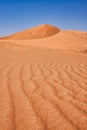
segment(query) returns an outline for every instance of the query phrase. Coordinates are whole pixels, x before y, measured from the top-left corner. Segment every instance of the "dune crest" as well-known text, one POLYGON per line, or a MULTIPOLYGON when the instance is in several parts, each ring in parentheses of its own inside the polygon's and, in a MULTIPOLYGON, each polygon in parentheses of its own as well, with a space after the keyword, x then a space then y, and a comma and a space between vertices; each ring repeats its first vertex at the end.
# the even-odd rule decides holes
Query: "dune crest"
POLYGON ((49 49, 63 49, 71 51, 75 51, 84 52, 86 49, 87 51, 87 32, 74 30, 62 30, 56 27, 49 24, 42 24, 44 25, 37 26, 30 29, 28 29, 24 31, 19 32, 12 35, 1 38, 0 39, 0 43, 4 41, 5 41, 6 44, 8 42, 5 40, 11 41, 13 44, 27 46, 40 47, 44 48, 42 47, 49 49))
POLYGON ((34 27, 30 29, 19 32, 12 35, 1 38, 0 39, 7 40, 24 40, 33 39, 37 39, 47 37, 54 35, 60 31, 60 29, 54 26, 47 24, 42 24, 44 25, 34 27))

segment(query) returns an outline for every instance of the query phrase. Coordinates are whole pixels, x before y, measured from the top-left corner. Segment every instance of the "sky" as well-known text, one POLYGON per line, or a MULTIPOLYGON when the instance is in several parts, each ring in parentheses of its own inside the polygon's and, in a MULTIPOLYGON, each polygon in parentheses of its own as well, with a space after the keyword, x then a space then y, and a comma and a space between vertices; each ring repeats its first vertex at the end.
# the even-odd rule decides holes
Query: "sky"
POLYGON ((87 31, 87 0, 0 0, 0 37, 12 34, 35 26, 45 24, 50 24, 58 27, 65 30, 78 30, 87 31))

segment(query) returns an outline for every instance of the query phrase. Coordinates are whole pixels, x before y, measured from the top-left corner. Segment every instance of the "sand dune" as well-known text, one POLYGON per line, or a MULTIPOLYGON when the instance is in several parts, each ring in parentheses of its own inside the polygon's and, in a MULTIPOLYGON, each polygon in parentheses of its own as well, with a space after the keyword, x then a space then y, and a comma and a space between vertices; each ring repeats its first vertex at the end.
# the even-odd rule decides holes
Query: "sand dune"
POLYGON ((37 39, 51 36, 59 32, 61 30, 58 28, 48 24, 44 24, 44 25, 39 26, 23 31, 19 32, 15 34, 5 37, 4 37, 0 39, 11 40, 20 40, 33 39, 37 39))
POLYGON ((71 51, 69 50, 74 51, 79 51, 86 50, 87 48, 87 33, 81 32, 80 33, 77 31, 78 32, 74 31, 60 31, 60 32, 56 34, 53 36, 46 38, 34 40, 32 40, 18 41, 18 40, 14 42, 15 41, 11 41, 15 43, 14 44, 22 45, 26 45, 36 47, 34 46, 39 47, 50 49, 54 49, 52 48, 57 49, 65 49, 71 51))
POLYGON ((46 38, 35 40, 1 40, 0 43, 0 130, 87 130, 87 55, 79 51, 82 50, 87 49, 87 37, 86 33, 82 32, 74 31, 61 31, 53 36, 46 38), (77 49, 78 53, 74 51, 77 49))
POLYGON ((2 42, 3 44, 3 42, 7 43, 6 39, 7 40, 8 38, 8 42, 12 42, 15 46, 15 44, 19 46, 20 45, 24 46, 39 47, 50 49, 62 49, 66 50, 65 49, 69 51, 80 51, 85 52, 83 51, 87 50, 87 32, 78 31, 72 30, 61 30, 51 25, 44 24, 44 25, 39 26, 28 30, 22 31, 24 32, 17 33, 13 35, 6 37, 0 39, 0 43, 2 42))

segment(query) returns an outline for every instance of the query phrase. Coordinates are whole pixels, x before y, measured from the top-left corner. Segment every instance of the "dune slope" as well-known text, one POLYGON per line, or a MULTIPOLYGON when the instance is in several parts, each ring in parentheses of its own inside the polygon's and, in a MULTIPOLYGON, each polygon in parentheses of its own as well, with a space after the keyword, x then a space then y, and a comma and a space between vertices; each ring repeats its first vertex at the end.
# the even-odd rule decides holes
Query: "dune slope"
POLYGON ((0 39, 9 40, 20 40, 33 39, 37 39, 51 36, 59 32, 61 30, 58 28, 48 24, 43 24, 45 25, 38 26, 27 30, 23 31, 17 33, 6 37, 0 38, 0 39))
MULTIPOLYGON (((40 39, 24 40, 11 40, 5 41, 7 40, 1 40, 1 43, 5 43, 5 44, 7 43, 8 46, 10 42, 12 43, 11 46, 14 45, 22 46, 26 46, 29 47, 29 46, 33 47, 37 47, 49 49, 59 49, 71 51, 75 51, 80 52, 78 51, 83 51, 87 50, 87 33, 83 32, 75 31, 60 31, 60 32, 50 37, 45 37, 40 39)), ((3 45, 4 47, 4 44, 3 45)))

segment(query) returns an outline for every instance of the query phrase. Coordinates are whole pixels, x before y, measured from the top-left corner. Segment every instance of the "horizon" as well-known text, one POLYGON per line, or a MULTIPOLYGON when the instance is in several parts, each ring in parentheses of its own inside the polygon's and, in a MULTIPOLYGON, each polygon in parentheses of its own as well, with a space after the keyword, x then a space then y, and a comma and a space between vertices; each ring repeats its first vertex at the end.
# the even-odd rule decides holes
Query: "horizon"
POLYGON ((2 37, 10 35, 20 31, 24 30, 37 26, 44 24, 50 24, 59 28, 63 30, 74 30, 87 31, 87 15, 86 17, 87 11, 87 2, 84 0, 70 0, 72 1, 66 0, 41 0, 43 1, 37 0, 28 1, 26 0, 17 0, 13 1, 9 0, 3 0, 1 1, 0 2, 0 14, 1 18, 0 23, 0 37, 2 37))

